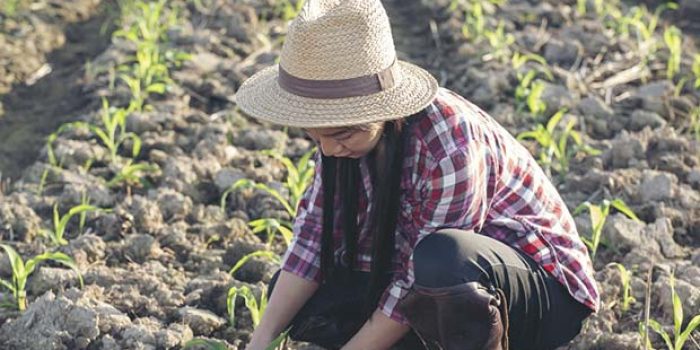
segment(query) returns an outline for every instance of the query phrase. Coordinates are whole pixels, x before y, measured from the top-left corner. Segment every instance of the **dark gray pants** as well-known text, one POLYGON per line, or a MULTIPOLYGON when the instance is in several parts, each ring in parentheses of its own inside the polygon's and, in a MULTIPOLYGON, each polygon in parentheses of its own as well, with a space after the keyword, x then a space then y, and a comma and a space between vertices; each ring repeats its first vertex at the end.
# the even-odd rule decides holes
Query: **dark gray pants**
MULTIPOLYGON (((583 321, 592 311, 572 298, 565 288, 526 254, 487 236, 456 229, 446 229, 430 235, 423 239, 414 249, 415 284, 425 287, 447 287, 475 281, 501 289, 506 296, 508 307, 510 348, 516 350, 542 350, 553 349, 566 343, 579 333, 583 321)), ((368 273, 353 271, 350 278, 322 285, 304 306, 292 321, 293 329, 291 336, 329 348, 338 348, 350 339, 364 322, 360 313, 362 301, 355 296, 361 295, 368 280, 368 273)), ((396 349, 423 349, 412 331, 397 345, 396 349)), ((277 277, 276 273, 269 284, 271 292, 277 277)))

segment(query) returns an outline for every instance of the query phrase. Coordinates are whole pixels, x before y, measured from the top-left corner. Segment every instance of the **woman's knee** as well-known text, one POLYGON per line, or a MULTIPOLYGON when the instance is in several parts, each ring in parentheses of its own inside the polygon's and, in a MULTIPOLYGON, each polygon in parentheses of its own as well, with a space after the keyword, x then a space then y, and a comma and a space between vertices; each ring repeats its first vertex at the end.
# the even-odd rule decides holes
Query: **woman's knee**
POLYGON ((478 265, 475 257, 478 253, 479 247, 472 237, 477 235, 472 231, 453 229, 444 229, 427 236, 418 243, 413 252, 413 261, 416 284, 426 287, 445 287, 467 282, 470 276, 476 276, 481 269, 478 265))

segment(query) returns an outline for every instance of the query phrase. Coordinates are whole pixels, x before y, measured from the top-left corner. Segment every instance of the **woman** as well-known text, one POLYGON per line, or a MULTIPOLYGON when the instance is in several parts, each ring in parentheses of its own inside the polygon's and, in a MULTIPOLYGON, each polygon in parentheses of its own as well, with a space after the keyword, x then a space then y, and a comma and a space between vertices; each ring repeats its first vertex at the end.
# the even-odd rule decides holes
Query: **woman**
POLYGON ((300 202, 294 224, 295 237, 283 259, 282 268, 271 280, 269 305, 246 350, 264 349, 277 335, 291 325, 290 337, 332 348, 353 349, 424 348, 459 349, 552 349, 567 342, 580 331, 582 321, 597 308, 599 300, 591 263, 569 213, 560 196, 529 153, 505 129, 476 106, 447 89, 439 88, 434 78, 423 69, 396 59, 388 18, 379 0, 310 0, 290 26, 278 65, 264 69, 243 83, 236 96, 238 105, 249 115, 271 123, 303 128, 318 146, 315 177, 300 202))

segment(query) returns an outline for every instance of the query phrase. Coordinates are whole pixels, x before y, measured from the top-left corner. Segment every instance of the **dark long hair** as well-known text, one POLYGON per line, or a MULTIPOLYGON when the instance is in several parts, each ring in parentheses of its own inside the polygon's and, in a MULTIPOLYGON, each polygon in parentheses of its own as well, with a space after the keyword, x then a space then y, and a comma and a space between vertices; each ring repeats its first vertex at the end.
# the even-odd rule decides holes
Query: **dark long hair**
MULTIPOLYGON (((400 186, 403 167, 403 161, 411 132, 411 126, 423 111, 402 119, 386 122, 380 142, 369 155, 369 160, 376 166, 370 166, 373 190, 373 209, 369 216, 372 242, 372 255, 370 279, 365 302, 365 312, 369 314, 378 301, 390 276, 389 271, 394 253, 395 234, 400 205, 400 186), (380 146, 384 147, 384 159, 377 158, 377 151, 380 146)), ((340 219, 348 267, 352 270, 356 257, 359 232, 357 223, 358 213, 358 197, 361 178, 358 159, 328 157, 322 155, 323 217, 323 224, 321 244, 321 270, 324 281, 329 280, 335 271, 334 241, 333 240, 336 186, 338 186, 340 219)))

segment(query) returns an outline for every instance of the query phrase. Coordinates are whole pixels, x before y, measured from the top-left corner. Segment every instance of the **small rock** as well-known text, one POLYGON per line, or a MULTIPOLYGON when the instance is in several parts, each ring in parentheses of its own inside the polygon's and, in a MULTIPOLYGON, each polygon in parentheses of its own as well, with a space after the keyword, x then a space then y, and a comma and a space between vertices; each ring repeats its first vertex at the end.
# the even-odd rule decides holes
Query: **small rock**
POLYGON ((223 168, 215 174, 214 178, 214 182, 218 189, 221 194, 227 189, 234 183, 239 180, 245 178, 245 173, 238 169, 228 167, 230 168, 223 168))
POLYGON ((603 228, 603 235, 609 238, 609 241, 614 245, 620 248, 628 250, 639 247, 642 243, 642 238, 641 234, 646 225, 642 222, 639 222, 629 218, 625 214, 617 213, 608 217, 603 228))
POLYGON ((655 129, 659 127, 664 126, 666 122, 658 113, 642 110, 635 110, 630 117, 628 126, 630 130, 637 131, 641 130, 648 126, 652 129, 655 129))
POLYGON ((195 335, 208 335, 226 324, 226 320, 207 310, 203 310, 190 307, 184 307, 178 310, 178 314, 184 324, 190 327, 195 335))
POLYGON ((28 309, 18 318, 4 324, 0 328, 0 343, 8 349, 42 350, 47 349, 74 349, 79 350, 86 349, 89 344, 96 339, 100 332, 98 326, 99 315, 91 306, 84 304, 91 302, 86 298, 70 299, 65 296, 56 297, 52 292, 48 292, 29 305, 28 309))
POLYGON ((687 182, 696 189, 700 189, 700 168, 694 168, 688 173, 687 178, 687 182))
POLYGON ((563 108, 570 108, 573 106, 574 100, 568 89, 564 86, 550 83, 544 81, 543 83, 545 87, 541 97, 547 106, 545 114, 552 115, 558 111, 563 108))
POLYGON ((160 250, 158 242, 152 236, 144 234, 135 234, 127 236, 124 251, 124 256, 136 262, 143 263, 151 257, 156 255, 160 250))
POLYGON ((577 106, 582 115, 591 115, 597 118, 606 120, 612 118, 614 114, 614 110, 599 98, 594 96, 590 96, 581 100, 577 106))
POLYGON ((127 130, 128 130, 140 135, 146 132, 159 132, 162 130, 162 126, 157 123, 154 119, 152 115, 148 113, 132 113, 127 117, 126 124, 127 130))
POLYGON ((613 141, 610 151, 610 156, 611 166, 614 168, 624 168, 628 167, 637 159, 642 159, 645 157, 644 152, 644 148, 641 142, 638 138, 632 137, 627 133, 623 133, 619 138, 613 141))
POLYGON ((659 201, 669 199, 673 197, 674 191, 673 192, 674 185, 677 181, 674 175, 664 172, 660 172, 649 170, 643 172, 643 178, 638 190, 643 202, 652 201, 659 201))
POLYGON ((582 53, 583 47, 580 42, 574 39, 565 41, 562 41, 557 39, 553 39, 548 41, 544 48, 544 56, 548 63, 555 63, 561 66, 571 66, 582 53))
POLYGON ((233 140, 234 144, 249 150, 261 150, 272 149, 282 151, 286 143, 287 135, 280 131, 276 130, 264 129, 260 130, 256 129, 248 129, 242 131, 239 136, 233 140))
POLYGON ((155 202, 151 201, 144 197, 139 195, 134 195, 130 204, 128 202, 126 210, 134 215, 134 222, 136 231, 142 233, 155 233, 163 226, 163 216, 159 207, 155 202))
POLYGON ((665 80, 661 81, 656 81, 640 87, 633 96, 633 99, 639 100, 643 108, 661 115, 666 115, 666 109, 665 102, 674 92, 674 86, 669 80, 665 80))
POLYGON ((222 58, 208 51, 202 51, 194 54, 191 60, 187 60, 187 64, 193 66, 191 67, 201 74, 204 74, 214 72, 218 69, 219 64, 222 62, 222 58))
POLYGON ((191 211, 193 204, 191 199, 178 192, 168 188, 159 188, 154 191, 149 191, 149 198, 155 199, 162 214, 164 220, 167 222, 180 220, 185 218, 187 214, 191 211))
POLYGON ((59 290, 65 289, 70 286, 79 286, 79 281, 77 273, 71 269, 63 268, 57 268, 42 266, 31 275, 28 287, 29 292, 34 295, 40 295, 50 290, 58 291, 59 290))

